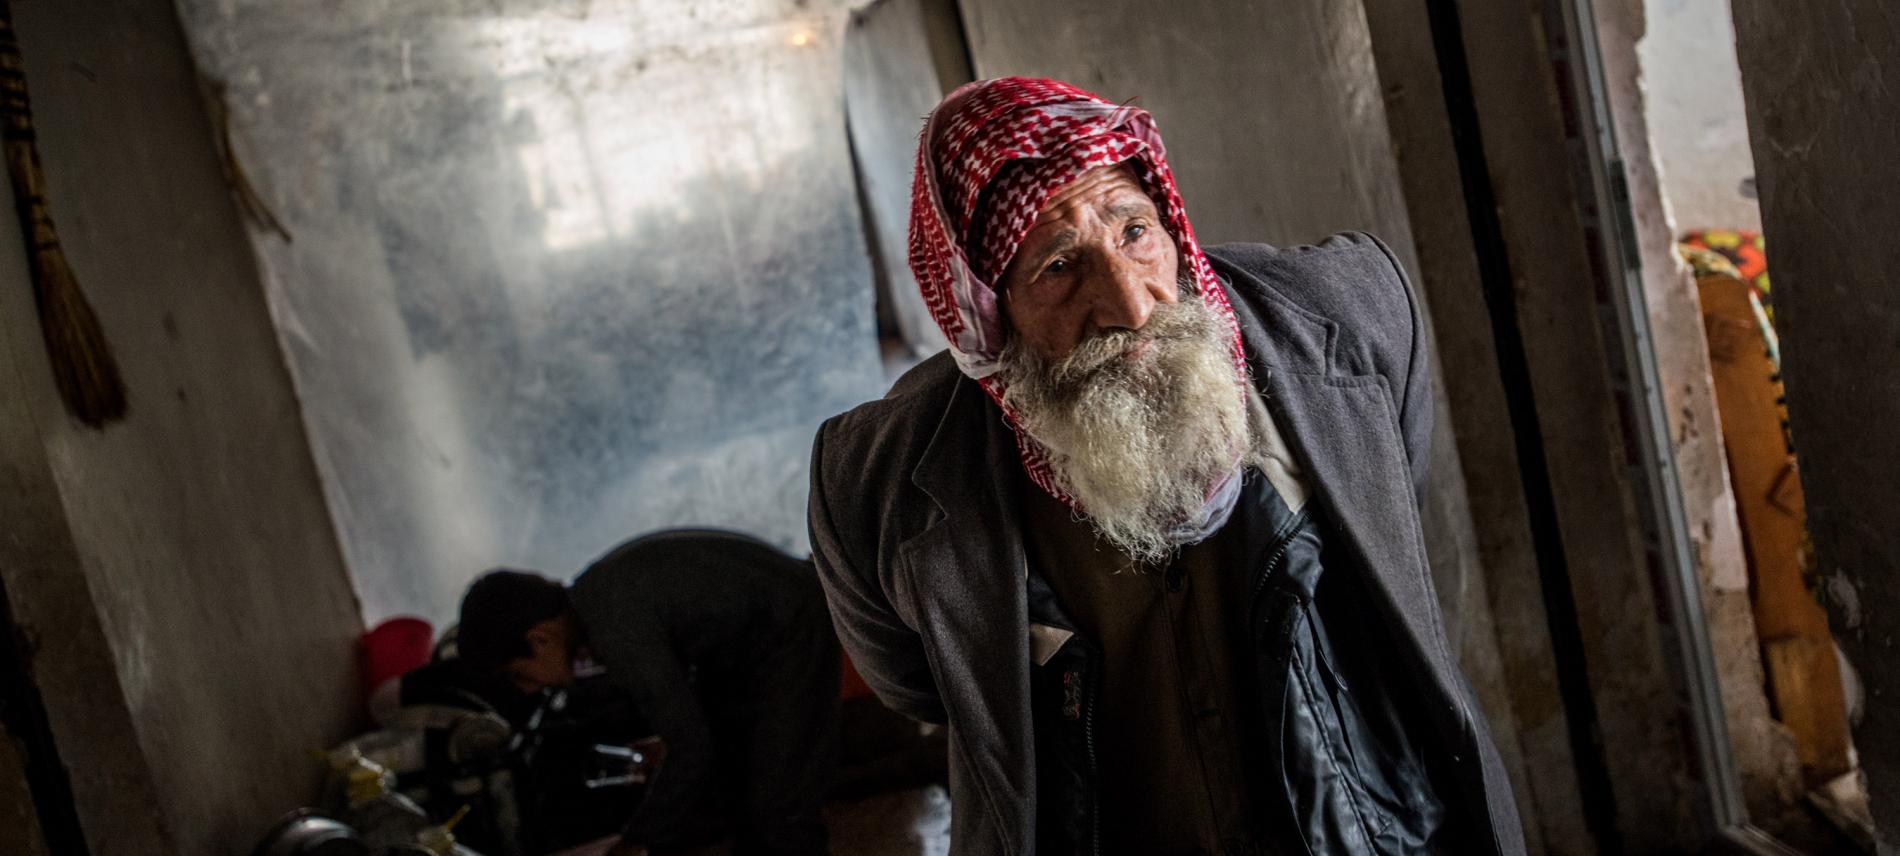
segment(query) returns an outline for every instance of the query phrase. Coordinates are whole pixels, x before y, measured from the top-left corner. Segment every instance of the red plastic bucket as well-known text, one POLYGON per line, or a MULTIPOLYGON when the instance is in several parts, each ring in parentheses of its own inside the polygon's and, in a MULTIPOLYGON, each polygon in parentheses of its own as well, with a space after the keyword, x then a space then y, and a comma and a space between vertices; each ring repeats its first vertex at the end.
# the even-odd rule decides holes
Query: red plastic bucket
POLYGON ((366 693, 372 693, 386 681, 426 664, 431 656, 433 637, 432 625, 420 618, 411 616, 399 616, 384 621, 362 636, 362 648, 364 659, 364 684, 366 693))

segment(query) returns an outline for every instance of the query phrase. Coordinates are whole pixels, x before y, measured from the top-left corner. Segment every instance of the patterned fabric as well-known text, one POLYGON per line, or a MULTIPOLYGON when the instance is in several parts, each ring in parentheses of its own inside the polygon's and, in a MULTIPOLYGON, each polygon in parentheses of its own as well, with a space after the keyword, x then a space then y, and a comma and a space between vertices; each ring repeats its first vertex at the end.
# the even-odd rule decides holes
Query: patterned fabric
POLYGON ((1152 116, 1140 108, 1113 103, 1071 85, 1054 80, 1014 77, 970 83, 949 94, 927 120, 920 142, 913 187, 909 261, 930 312, 945 335, 957 365, 1000 405, 1016 436, 1026 471, 1037 485, 1073 508, 1077 503, 1055 484, 1045 449, 1021 430, 1017 415, 1004 404, 999 359, 1007 338, 1007 325, 998 308, 996 283, 1049 197, 1088 170, 1127 162, 1153 199, 1205 301, 1230 326, 1237 384, 1244 390, 1245 365, 1238 326, 1219 282, 1196 240, 1165 158, 1165 149, 1152 116))
MULTIPOLYGON (((1736 278, 1752 286, 1767 316, 1772 321, 1773 311, 1768 270, 1765 257, 1765 237, 1754 230, 1709 229, 1689 232, 1683 236, 1680 247, 1709 251, 1719 255, 1735 266, 1736 278)), ((1697 260, 1693 257, 1689 257, 1692 264, 1697 260)))
POLYGON ((1681 242, 1677 247, 1679 255, 1688 263, 1696 277, 1715 275, 1724 276, 1745 282, 1744 278, 1732 260, 1721 254, 1702 246, 1681 242))
POLYGON ((1795 453, 1785 396, 1781 392, 1781 357, 1778 334, 1773 322, 1772 307, 1768 300, 1768 280, 1761 236, 1753 232, 1718 230, 1691 232, 1678 245, 1679 254, 1689 263, 1696 277, 1715 276, 1728 277, 1749 286, 1748 299, 1752 314, 1774 373, 1771 379, 1777 391, 1775 398, 1785 446, 1790 455, 1795 453), (1743 271, 1743 264, 1747 264, 1752 274, 1743 271), (1728 248, 1719 251, 1711 246, 1728 248))
POLYGON ((1679 254, 1687 261, 1696 277, 1713 276, 1724 276, 1751 286, 1747 296, 1766 345, 1768 354, 1777 373, 1781 370, 1778 340, 1766 302, 1766 268, 1759 274, 1759 284, 1752 282, 1741 271, 1732 258, 1710 249, 1705 245, 1691 244, 1686 241, 1678 245, 1679 254))

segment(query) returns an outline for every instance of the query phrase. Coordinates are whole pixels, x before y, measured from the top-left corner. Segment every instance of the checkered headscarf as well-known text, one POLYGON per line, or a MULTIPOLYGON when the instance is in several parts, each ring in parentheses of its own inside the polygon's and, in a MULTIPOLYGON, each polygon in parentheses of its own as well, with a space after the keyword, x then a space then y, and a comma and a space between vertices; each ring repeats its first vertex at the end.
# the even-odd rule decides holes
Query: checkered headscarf
POLYGON ((1009 330, 998 309, 995 286, 1049 197, 1090 169, 1128 162, 1154 201, 1205 303, 1232 327, 1236 377, 1246 377, 1238 327, 1221 286, 1195 238, 1166 160, 1165 149, 1152 116, 1138 107, 1118 105, 1066 83, 1045 79, 1011 77, 969 83, 948 95, 926 121, 917 157, 909 235, 909 262, 931 314, 947 338, 956 363, 998 403, 1016 434, 1025 469, 1036 484, 1073 507, 1076 502, 1054 483, 1045 449, 1021 430, 1017 417, 1004 403, 999 361, 1009 330))

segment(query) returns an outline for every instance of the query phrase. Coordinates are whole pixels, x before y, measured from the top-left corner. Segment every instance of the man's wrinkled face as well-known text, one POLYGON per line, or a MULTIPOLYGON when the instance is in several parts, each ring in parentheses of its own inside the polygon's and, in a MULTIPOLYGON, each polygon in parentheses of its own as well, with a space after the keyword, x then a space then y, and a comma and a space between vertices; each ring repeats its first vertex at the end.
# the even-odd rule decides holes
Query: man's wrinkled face
POLYGON ((1125 166, 1092 171, 1053 196, 1004 277, 1004 295, 1013 329, 1001 359, 1005 401, 1017 414, 1021 428, 1048 449, 1050 469, 1063 490, 1078 500, 1099 535, 1137 559, 1158 561, 1180 543, 1181 532, 1203 512, 1212 488, 1231 477, 1247 448, 1249 426, 1231 354, 1231 329, 1223 317, 1203 302, 1193 278, 1183 275, 1174 243, 1160 225, 1155 207, 1125 166))
POLYGON ((1176 245, 1163 226, 1158 209, 1126 164, 1090 170, 1051 196, 998 282, 1014 338, 1041 359, 1052 361, 1066 357, 1080 342, 1105 331, 1141 329, 1159 306, 1178 302, 1180 258, 1176 245))

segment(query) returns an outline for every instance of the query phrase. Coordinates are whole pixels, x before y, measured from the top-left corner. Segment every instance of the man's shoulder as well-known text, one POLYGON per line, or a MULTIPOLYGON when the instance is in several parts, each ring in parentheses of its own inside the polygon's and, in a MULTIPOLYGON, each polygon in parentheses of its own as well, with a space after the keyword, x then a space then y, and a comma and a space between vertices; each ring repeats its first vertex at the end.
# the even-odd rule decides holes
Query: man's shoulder
POLYGON ((912 483, 912 477, 941 427, 966 380, 947 353, 940 353, 906 372, 885 397, 858 406, 826 421, 816 433, 812 461, 812 548, 822 571, 827 558, 834 567, 852 566, 865 573, 882 565, 881 558, 908 534, 920 530, 934 507, 912 483))
POLYGON ((1233 243, 1207 247, 1204 252, 1226 273, 1241 272, 1247 276, 1231 284, 1244 291, 1271 290, 1278 297, 1327 318, 1340 321, 1368 308, 1366 301, 1406 303, 1409 283, 1401 265, 1389 247, 1379 239, 1364 232, 1341 232, 1311 246, 1279 247, 1262 243, 1233 243))
POLYGON ((1206 253, 1226 280, 1234 297, 1248 303, 1256 315, 1271 325, 1274 319, 1291 315, 1331 322, 1343 337, 1336 345, 1351 350, 1361 347, 1396 357, 1411 350, 1416 308, 1410 282, 1395 254, 1379 239, 1363 232, 1344 232, 1310 246, 1282 248, 1264 244, 1238 243, 1207 247, 1206 253))
POLYGON ((863 429, 914 429, 939 416, 962 376, 949 353, 945 349, 917 364, 898 378, 883 397, 863 403, 828 420, 825 427, 834 432, 857 434, 863 433, 863 429))
POLYGON ((883 398, 867 402, 829 419, 821 426, 818 438, 823 477, 850 477, 857 484, 871 484, 878 475, 895 476, 908 471, 925 450, 963 376, 946 350, 919 363, 899 378, 883 398))

